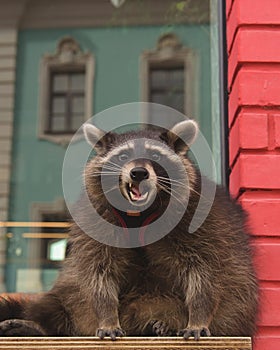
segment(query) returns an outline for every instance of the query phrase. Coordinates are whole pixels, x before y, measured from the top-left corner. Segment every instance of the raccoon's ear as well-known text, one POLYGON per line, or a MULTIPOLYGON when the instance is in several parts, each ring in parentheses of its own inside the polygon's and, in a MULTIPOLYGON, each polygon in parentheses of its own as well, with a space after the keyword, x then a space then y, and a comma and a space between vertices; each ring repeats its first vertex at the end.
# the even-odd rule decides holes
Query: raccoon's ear
POLYGON ((176 124, 168 131, 163 133, 161 136, 162 139, 173 148, 176 153, 184 154, 195 140, 197 136, 198 132, 198 127, 197 123, 193 120, 186 120, 176 124))
POLYGON ((108 147, 109 144, 112 143, 113 139, 114 138, 113 133, 107 133, 93 125, 88 123, 83 124, 83 129, 85 137, 88 143, 95 149, 98 154, 101 154, 105 152, 108 147))

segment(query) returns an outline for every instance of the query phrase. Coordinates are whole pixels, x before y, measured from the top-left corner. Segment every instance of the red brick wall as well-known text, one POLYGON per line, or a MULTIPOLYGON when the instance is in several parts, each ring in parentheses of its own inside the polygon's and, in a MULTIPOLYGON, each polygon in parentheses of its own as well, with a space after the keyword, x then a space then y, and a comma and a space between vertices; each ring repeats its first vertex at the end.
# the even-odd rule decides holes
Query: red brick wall
POLYGON ((230 164, 231 168, 230 183, 230 190, 233 195, 239 198, 243 206, 249 212, 249 220, 257 253, 256 262, 261 288, 261 310, 258 335, 255 340, 254 350, 280 350, 280 0, 226 0, 227 6, 227 25, 228 71, 230 147, 230 164))

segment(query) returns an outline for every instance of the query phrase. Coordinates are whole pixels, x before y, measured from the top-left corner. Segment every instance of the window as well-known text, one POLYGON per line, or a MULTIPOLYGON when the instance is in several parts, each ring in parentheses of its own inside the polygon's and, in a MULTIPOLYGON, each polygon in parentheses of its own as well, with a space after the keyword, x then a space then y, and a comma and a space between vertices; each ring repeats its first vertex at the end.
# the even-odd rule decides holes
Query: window
POLYGON ((75 132, 80 127, 84 120, 85 106, 85 71, 78 71, 60 72, 55 71, 51 73, 50 96, 50 101, 49 118, 47 122, 47 126, 46 133, 55 134, 68 133, 70 134, 75 132))
POLYGON ((177 65, 172 67, 150 67, 149 74, 150 83, 149 84, 150 89, 149 94, 149 101, 157 103, 166 105, 174 108, 178 110, 183 113, 185 109, 184 100, 184 66, 177 65))
MULTIPOLYGON (((40 259, 41 263, 41 268, 57 268, 57 263, 64 260, 66 255, 67 229, 59 228, 49 228, 43 227, 41 230, 41 255, 40 259)), ((43 214, 42 219, 43 222, 67 222, 69 219, 69 215, 65 212, 58 212, 56 213, 47 213, 43 214)))
POLYGON ((86 120, 92 116, 93 85, 94 59, 91 53, 83 53, 77 42, 72 37, 67 37, 60 40, 55 54, 48 54, 43 57, 41 64, 41 93, 40 104, 39 137, 54 142, 67 145, 73 135, 86 120))
MULTIPOLYGON (((199 81, 194 51, 183 46, 178 37, 173 33, 169 33, 161 36, 158 41, 156 49, 147 51, 142 54, 141 61, 141 67, 142 101, 153 102, 169 106, 187 115, 198 115, 197 92, 198 87, 196 82, 199 81)), ((151 120, 145 120, 149 122, 151 120)))

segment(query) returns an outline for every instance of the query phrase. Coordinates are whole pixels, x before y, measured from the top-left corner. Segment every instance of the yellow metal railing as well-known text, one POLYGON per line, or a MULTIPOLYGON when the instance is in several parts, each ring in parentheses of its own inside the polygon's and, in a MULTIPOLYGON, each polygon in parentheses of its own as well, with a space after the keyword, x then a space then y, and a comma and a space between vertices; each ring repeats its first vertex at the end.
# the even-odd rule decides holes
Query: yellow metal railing
MULTIPOLYGON (((65 229, 69 228, 71 224, 66 222, 28 222, 8 221, 0 221, 0 228, 52 228, 65 229)), ((61 239, 64 238, 68 238, 68 233, 48 232, 23 232, 21 237, 28 238, 38 239, 57 238, 61 239)), ((9 232, 6 235, 7 238, 11 238, 13 237, 13 233, 9 232)))

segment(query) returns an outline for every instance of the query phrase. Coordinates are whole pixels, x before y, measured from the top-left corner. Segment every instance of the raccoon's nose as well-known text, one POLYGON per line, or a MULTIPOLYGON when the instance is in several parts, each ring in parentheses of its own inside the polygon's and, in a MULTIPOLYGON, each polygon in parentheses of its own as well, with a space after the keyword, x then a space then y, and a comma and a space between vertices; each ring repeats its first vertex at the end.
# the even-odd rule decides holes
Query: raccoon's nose
POLYGON ((142 167, 136 167, 130 170, 130 176, 133 181, 137 181, 139 182, 149 178, 149 173, 146 168, 142 167))

